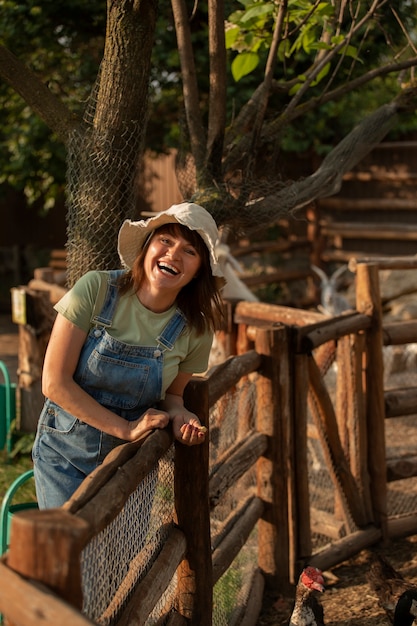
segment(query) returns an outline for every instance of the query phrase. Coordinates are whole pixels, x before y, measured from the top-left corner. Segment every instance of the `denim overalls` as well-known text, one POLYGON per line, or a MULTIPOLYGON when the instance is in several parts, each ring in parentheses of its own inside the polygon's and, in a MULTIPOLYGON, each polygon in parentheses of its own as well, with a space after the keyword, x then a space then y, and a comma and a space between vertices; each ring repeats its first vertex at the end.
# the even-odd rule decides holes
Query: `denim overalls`
MULTIPOLYGON (((107 291, 101 312, 92 319, 93 325, 83 346, 73 379, 88 393, 106 408, 130 421, 138 419, 148 408, 155 406, 161 399, 164 352, 172 349, 176 340, 186 326, 186 320, 179 308, 156 340, 158 346, 150 347, 136 346, 124 343, 110 336, 105 329, 111 326, 118 299, 117 278, 123 270, 108 271, 107 291)), ((97 467, 114 447, 121 444, 122 440, 107 434, 82 422, 46 398, 39 420, 33 451, 34 471, 39 508, 59 507, 72 495, 87 475, 97 467)))

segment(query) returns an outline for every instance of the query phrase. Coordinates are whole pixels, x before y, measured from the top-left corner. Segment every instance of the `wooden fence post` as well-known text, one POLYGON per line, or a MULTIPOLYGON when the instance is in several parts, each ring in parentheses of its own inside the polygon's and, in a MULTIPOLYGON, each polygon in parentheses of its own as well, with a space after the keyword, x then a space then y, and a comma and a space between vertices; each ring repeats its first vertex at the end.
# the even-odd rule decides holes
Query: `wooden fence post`
POLYGON ((307 402, 309 386, 308 365, 308 355, 298 353, 295 357, 294 378, 294 409, 292 450, 293 458, 292 468, 293 472, 290 482, 290 556, 291 582, 296 584, 300 571, 301 561, 312 554, 310 505, 307 442, 307 402), (295 572, 295 563, 300 565, 295 572))
POLYGON ((78 609, 82 609, 82 596, 80 555, 89 536, 89 526, 87 522, 61 509, 51 509, 47 510, 32 510, 22 511, 12 516, 10 546, 7 559, 7 565, 22 576, 45 584, 61 598, 78 609))
MULTIPOLYGON (((212 599, 213 581, 210 523, 209 496, 209 432, 203 444, 190 447, 176 442, 174 479, 175 487, 175 504, 178 526, 185 534, 187 545, 186 555, 178 569, 178 612, 190 621, 191 626, 212 626, 213 597, 212 599)), ((198 416, 202 424, 208 428, 209 423, 208 379, 196 378, 191 380, 187 386, 184 398, 187 408, 198 416)))
POLYGON ((370 479, 370 489, 374 519, 375 523, 380 525, 383 539, 386 540, 388 536, 387 523, 387 469, 386 460, 384 388, 383 365, 383 353, 382 312, 379 285, 378 265, 370 263, 359 263, 356 270, 357 284, 356 288, 357 310, 371 317, 373 322, 366 331, 366 359, 364 375, 365 379, 366 401, 368 468, 370 479))
POLYGON ((268 436, 268 447, 266 453, 257 461, 257 482, 258 496, 265 502, 265 511, 258 523, 258 544, 259 550, 258 563, 265 576, 266 584, 274 587, 278 584, 282 592, 290 589, 289 538, 289 479, 292 472, 291 436, 292 430, 292 396, 290 391, 293 385, 290 363, 290 328, 283 326, 277 329, 257 329, 255 344, 256 350, 263 357, 257 381, 257 397, 258 401, 256 425, 257 431, 268 436))

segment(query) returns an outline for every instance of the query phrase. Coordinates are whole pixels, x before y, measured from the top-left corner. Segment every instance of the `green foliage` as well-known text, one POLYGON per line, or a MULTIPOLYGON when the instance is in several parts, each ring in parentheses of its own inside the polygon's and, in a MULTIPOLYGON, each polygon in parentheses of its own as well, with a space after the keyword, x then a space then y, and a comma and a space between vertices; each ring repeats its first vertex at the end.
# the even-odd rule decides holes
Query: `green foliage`
MULTIPOLYGON (((345 85, 362 74, 391 60, 405 58, 413 52, 408 44, 407 36, 415 39, 417 11, 416 3, 398 2, 394 11, 390 4, 383 4, 373 16, 353 37, 348 36, 352 23, 357 24, 369 8, 369 3, 352 3, 351 12, 346 11, 342 17, 335 13, 334 2, 324 0, 316 4, 306 0, 289 0, 277 53, 277 63, 274 76, 277 88, 270 98, 270 116, 279 115, 300 90, 308 86, 302 102, 315 98, 319 104, 324 92, 345 85), (333 56, 319 66, 323 55, 333 51, 333 56), (355 20, 351 19, 355 11, 355 20)), ((313 112, 307 112, 294 124, 287 124, 281 137, 281 148, 286 151, 303 151, 312 149, 323 155, 368 113, 397 95, 402 88, 394 74, 378 78, 332 103, 317 105, 313 112)), ((239 0, 240 7, 230 14, 226 28, 226 44, 230 54, 233 80, 241 82, 256 75, 258 83, 262 81, 266 55, 270 48, 276 20, 282 3, 272 3, 261 0, 239 0)), ((402 130, 416 129, 417 123, 410 118, 403 122, 402 130)))
MULTIPOLYGON (((1 19, 0 24, 0 43, 27 65, 32 68, 41 80, 77 114, 81 112, 95 79, 101 58, 104 38, 106 13, 104 2, 97 0, 87 3, 80 0, 59 1, 53 2, 42 0, 24 0, 20 2, 0 0, 1 19)), ((30 206, 41 197, 44 211, 53 206, 56 198, 64 188, 66 171, 65 148, 38 117, 30 110, 20 96, 4 82, 0 82, 0 194, 5 193, 8 187, 23 191, 30 206)))

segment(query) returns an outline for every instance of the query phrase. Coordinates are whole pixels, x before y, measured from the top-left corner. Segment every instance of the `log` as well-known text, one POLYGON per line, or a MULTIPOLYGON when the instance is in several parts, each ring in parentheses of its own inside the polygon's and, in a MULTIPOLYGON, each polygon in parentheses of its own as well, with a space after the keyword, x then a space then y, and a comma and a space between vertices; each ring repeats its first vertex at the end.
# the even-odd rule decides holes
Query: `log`
POLYGON ((388 529, 388 534, 390 538, 395 539, 395 538, 408 537, 417 534, 417 513, 411 513, 411 514, 390 518, 389 517, 387 525, 388 529))
MULTIPOLYGON (((312 544, 310 512, 309 469, 307 437, 310 436, 310 424, 308 418, 308 369, 307 356, 296 354, 294 361, 294 387, 293 391, 294 403, 294 419, 288 444, 289 467, 289 535, 290 573, 289 579, 293 584, 299 575, 295 570, 295 566, 299 558, 312 552, 312 544)), ((316 434, 317 430, 314 426, 316 434)))
MULTIPOLYGON (((132 624, 145 624, 146 620, 168 587, 180 562, 184 555, 186 550, 186 541, 183 532, 178 529, 173 528, 164 544, 158 557, 143 581, 137 586, 129 600, 128 604, 117 621, 115 626, 128 626, 132 624)), ((107 616, 103 615, 99 619, 101 620, 107 616)))
POLYGON ((417 256, 396 256, 392 257, 370 256, 360 256, 356 255, 356 258, 352 258, 349 264, 349 269, 351 272, 355 272, 359 264, 373 263, 377 265, 380 270, 387 269, 413 269, 417 268, 417 256))
POLYGON ((391 389, 384 392, 385 417, 388 418, 417 414, 417 387, 411 388, 391 389))
POLYGON ((417 174, 407 171, 389 171, 385 169, 379 170, 361 172, 357 171, 352 171, 344 175, 343 180, 346 181, 358 180, 364 182, 380 181, 383 182, 406 182, 413 181, 417 178, 417 174))
POLYGON ((260 498, 255 497, 246 509, 238 517, 235 525, 228 535, 222 541, 214 551, 212 556, 213 572, 213 586, 227 570, 247 540, 256 523, 262 514, 264 509, 264 504, 260 498))
POLYGON ((267 586, 276 588, 278 584, 283 592, 289 590, 292 567, 288 548, 290 537, 290 515, 291 485, 295 472, 293 455, 294 439, 296 431, 294 408, 291 391, 294 385, 293 374, 293 329, 283 326, 277 329, 265 330, 258 330, 255 345, 256 351, 264 356, 256 381, 257 407, 256 430, 268 437, 268 447, 266 453, 258 459, 256 466, 256 474, 258 495, 265 502, 265 510, 258 524, 258 564, 264 573, 267 586))
POLYGON ((29 289, 32 289, 40 291, 44 291, 48 293, 51 305, 54 305, 67 293, 68 289, 57 284, 52 282, 52 284, 41 279, 41 280, 35 278, 30 280, 28 284, 29 289))
POLYGON ((393 459, 395 458, 387 459, 386 471, 387 481, 391 482, 417 476, 417 456, 413 455, 415 456, 410 456, 393 459))
POLYGON ((361 212, 365 210, 373 210, 377 211, 384 210, 390 211, 401 210, 406 210, 415 211, 416 207, 416 203, 414 198, 407 199, 399 198, 351 198, 353 199, 337 197, 339 198, 323 198, 319 200, 319 205, 322 210, 329 210, 356 211, 361 212))
POLYGON ((399 224, 363 223, 356 223, 334 222, 329 223, 320 221, 322 236, 335 236, 340 238, 353 239, 380 240, 417 241, 417 234, 414 228, 407 224, 399 224))
POLYGON ((333 406, 314 359, 310 357, 308 363, 310 386, 309 399, 313 418, 319 433, 329 472, 337 490, 341 501, 348 509, 345 514, 345 521, 349 527, 349 511, 358 527, 364 526, 368 521, 364 504, 344 454, 339 435, 333 406))
MULTIPOLYGON (((177 610, 183 616, 190 619, 190 626, 212 626, 213 587, 211 561, 210 524, 208 485, 209 463, 209 437, 206 436, 205 442, 200 445, 190 447, 177 442, 175 446, 175 468, 174 472, 175 494, 175 506, 178 527, 186 534, 187 552, 177 571, 177 610)), ((209 427, 208 380, 195 378, 190 381, 185 390, 184 401, 187 408, 197 414, 201 423, 209 427)))
POLYGON ((231 252, 233 256, 237 258, 242 256, 251 255, 255 253, 276 252, 285 252, 299 248, 310 247, 310 241, 306 238, 300 237, 293 240, 266 241, 242 244, 235 246, 231 246, 231 252))
POLYGON ((246 605, 242 604, 235 608, 228 622, 229 626, 256 626, 262 608, 264 587, 264 578, 259 568, 255 569, 249 582, 246 584, 242 594, 246 600, 246 605))
POLYGON ((343 521, 336 519, 336 517, 330 513, 318 509, 314 507, 311 507, 311 531, 325 536, 335 540, 337 540, 346 535, 346 527, 343 521))
POLYGON ((81 610, 82 601, 80 555, 87 542, 90 534, 88 524, 85 520, 78 519, 61 509, 37 510, 28 509, 15 513, 12 517, 9 552, 8 553, 8 566, 15 571, 24 576, 45 584, 65 601, 81 610))
POLYGON ((209 407, 211 407, 232 387, 237 384, 242 377, 252 372, 257 370, 261 362, 261 358, 254 349, 243 354, 236 356, 231 356, 222 363, 211 368, 207 373, 207 377, 209 380, 209 407))
POLYGON ((289 325, 302 325, 315 323, 327 318, 322 314, 317 312, 298 309, 265 303, 240 301, 236 304, 234 319, 235 323, 254 324, 259 326, 260 322, 267 322, 271 324, 283 323, 289 325))
POLYGON ((14 571, 0 560, 0 611, 9 623, 19 626, 31 626, 38 624, 44 626, 96 626, 96 623, 81 614, 78 610, 55 595, 47 588, 39 583, 35 584, 27 580, 14 571))
POLYGON ((212 534, 211 541, 212 550, 214 551, 220 544, 224 537, 229 534, 239 518, 247 508, 252 502, 254 498, 254 494, 250 493, 244 500, 239 502, 238 509, 234 509, 220 525, 216 525, 216 532, 212 534))
POLYGON ((107 455, 102 464, 89 474, 72 496, 61 508, 73 514, 77 513, 84 506, 97 494, 100 490, 118 471, 119 467, 123 466, 126 462, 134 456, 147 437, 159 438, 159 430, 152 433, 148 433, 142 437, 133 442, 128 442, 120 445, 115 448, 107 455))
MULTIPOLYGON (((337 262, 338 263, 344 263, 348 264, 348 267, 355 262, 355 259, 360 258, 367 258, 368 262, 372 262, 373 256, 370 252, 363 250, 346 250, 341 249, 342 243, 341 241, 337 243, 337 248, 324 248, 321 255, 321 261, 327 263, 337 262)), ((378 257, 378 253, 375 253, 374 257, 378 257)), ((336 241, 331 242, 336 246, 336 241)), ((361 242, 362 245, 367 242, 361 242)))
POLYGON ((383 345, 402 345, 417 342, 417 323, 416 319, 411 321, 407 321, 393 322, 388 324, 384 324, 382 329, 383 339, 383 345))
POLYGON ((382 315, 379 285, 378 266, 374 264, 362 264, 357 267, 356 294, 356 305, 358 311, 371 317, 372 323, 365 333, 366 343, 365 383, 366 401, 367 431, 369 486, 373 511, 374 523, 381 526, 383 538, 385 539, 387 534, 386 524, 387 516, 386 456, 385 451, 385 421, 383 363, 382 348, 382 315))
POLYGON ((101 485, 100 489, 92 499, 83 503, 76 513, 77 517, 86 520, 89 525, 91 537, 99 533, 117 516, 122 509, 129 496, 137 487, 140 481, 146 477, 158 461, 167 451, 172 443, 172 433, 167 429, 156 431, 144 441, 136 454, 132 457, 101 485))
POLYGON ((211 508, 215 506, 227 490, 246 472, 250 469, 261 455, 266 451, 268 443, 266 435, 261 433, 252 432, 243 440, 239 441, 228 449, 223 456, 217 460, 214 472, 211 475, 209 481, 209 500, 211 508))
POLYGON ((287 282, 299 280, 303 280, 312 275, 311 271, 308 267, 303 270, 282 270, 269 273, 264 273, 248 276, 241 276, 240 279, 249 287, 255 287, 261 285, 271 284, 283 282, 287 282))
POLYGON ((354 556, 364 549, 379 542, 382 537, 381 529, 371 526, 365 529, 357 531, 335 542, 329 547, 312 556, 308 560, 308 564, 323 570, 328 570, 354 556))
POLYGON ((316 324, 304 327, 298 330, 297 337, 297 351, 304 353, 308 353, 319 346, 330 341, 335 341, 343 336, 364 330, 370 326, 371 320, 368 316, 355 312, 347 312, 339 316, 326 319, 316 324))

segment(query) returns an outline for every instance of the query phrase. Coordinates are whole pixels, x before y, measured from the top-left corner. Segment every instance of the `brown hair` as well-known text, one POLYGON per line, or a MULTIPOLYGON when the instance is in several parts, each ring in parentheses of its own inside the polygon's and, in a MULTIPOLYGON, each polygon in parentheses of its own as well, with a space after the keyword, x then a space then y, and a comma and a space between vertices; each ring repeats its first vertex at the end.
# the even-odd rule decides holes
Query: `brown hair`
POLYGON ((131 270, 121 276, 119 283, 119 293, 124 294, 132 290, 135 294, 139 289, 144 279, 144 261, 150 241, 156 233, 165 232, 173 236, 180 234, 196 249, 201 259, 201 266, 197 276, 181 289, 177 298, 177 305, 185 316, 189 325, 194 328, 199 336, 209 329, 214 330, 220 329, 224 315, 222 303, 216 280, 211 271, 209 252, 204 241, 198 233, 179 223, 168 223, 155 230, 148 236, 134 262, 131 270))

